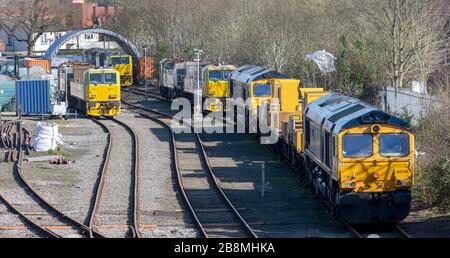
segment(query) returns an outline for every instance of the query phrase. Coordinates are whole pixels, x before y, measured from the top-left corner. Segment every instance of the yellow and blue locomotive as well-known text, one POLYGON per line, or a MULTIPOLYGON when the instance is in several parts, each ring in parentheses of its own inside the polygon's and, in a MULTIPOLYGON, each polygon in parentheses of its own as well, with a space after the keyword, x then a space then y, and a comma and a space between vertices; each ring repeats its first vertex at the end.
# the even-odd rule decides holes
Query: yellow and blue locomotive
MULTIPOLYGON (((263 101, 267 101, 271 107, 266 111, 278 113, 280 123, 271 125, 272 129, 280 132, 279 142, 273 147, 298 170, 309 184, 313 185, 316 192, 324 197, 333 209, 345 220, 351 224, 388 224, 400 222, 409 215, 411 203, 411 189, 413 182, 414 160, 414 135, 409 125, 399 118, 384 112, 357 99, 334 93, 325 92, 323 88, 302 88, 300 82, 277 72, 252 66, 243 66, 234 71, 230 77, 231 90, 233 98, 251 99, 251 103, 246 105, 249 112, 256 111, 263 101)), ((249 118, 246 113, 247 123, 249 118)))
POLYGON ((318 99, 309 104, 303 112, 303 125, 304 133, 303 172, 308 182, 313 185, 316 191, 324 197, 343 219, 352 224, 366 224, 377 223, 388 224, 400 222, 409 215, 411 203, 411 189, 413 182, 414 160, 414 136, 409 125, 401 119, 386 113, 359 100, 336 93, 332 93, 318 99))

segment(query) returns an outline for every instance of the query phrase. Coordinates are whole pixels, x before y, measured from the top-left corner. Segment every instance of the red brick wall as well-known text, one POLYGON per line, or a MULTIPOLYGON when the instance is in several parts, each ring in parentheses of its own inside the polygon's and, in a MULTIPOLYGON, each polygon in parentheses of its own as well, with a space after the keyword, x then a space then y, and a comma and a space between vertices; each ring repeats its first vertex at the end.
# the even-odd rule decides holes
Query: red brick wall
MULTIPOLYGON (((76 29, 89 28, 93 26, 93 17, 95 11, 95 16, 100 18, 104 22, 105 17, 106 13, 106 8, 97 6, 97 4, 89 3, 73 3, 72 14, 73 24, 76 29)), ((115 15, 115 7, 108 7, 108 15, 115 15)))

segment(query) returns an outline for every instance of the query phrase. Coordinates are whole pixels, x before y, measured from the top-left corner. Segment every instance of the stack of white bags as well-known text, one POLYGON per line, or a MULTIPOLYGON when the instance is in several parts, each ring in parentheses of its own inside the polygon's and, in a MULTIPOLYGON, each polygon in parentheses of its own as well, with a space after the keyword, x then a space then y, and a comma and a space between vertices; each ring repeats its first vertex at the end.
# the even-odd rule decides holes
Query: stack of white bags
POLYGON ((55 150, 57 148, 58 144, 63 144, 62 137, 59 133, 58 130, 58 126, 54 124, 46 124, 42 122, 37 123, 36 132, 36 137, 34 138, 33 145, 33 149, 38 152, 46 152, 51 150, 55 150))

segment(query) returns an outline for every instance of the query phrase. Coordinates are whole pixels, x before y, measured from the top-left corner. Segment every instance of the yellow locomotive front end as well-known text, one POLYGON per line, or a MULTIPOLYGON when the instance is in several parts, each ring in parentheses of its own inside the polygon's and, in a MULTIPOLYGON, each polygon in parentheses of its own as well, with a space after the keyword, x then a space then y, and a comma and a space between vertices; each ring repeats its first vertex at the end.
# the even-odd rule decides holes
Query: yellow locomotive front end
POLYGON ((86 115, 98 117, 103 116, 111 117, 120 114, 121 110, 121 95, 120 74, 116 70, 108 69, 97 69, 95 70, 89 70, 85 72, 85 89, 86 111, 86 115))
POLYGON ((133 61, 132 56, 128 55, 113 55, 109 57, 109 63, 111 67, 119 72, 120 76, 120 82, 121 86, 125 87, 129 87, 133 85, 133 61))
POLYGON ((368 192, 372 193, 391 192, 398 190, 411 188, 413 183, 414 159, 414 137, 412 133, 403 129, 388 125, 382 125, 374 124, 345 130, 339 134, 339 163, 340 187, 342 191, 350 190, 363 193, 368 192))
POLYGON ((304 125, 304 159, 307 177, 319 193, 327 199, 344 220, 352 224, 390 224, 397 223, 405 219, 409 214, 412 200, 411 189, 413 185, 414 159, 414 137, 410 125, 401 119, 360 101, 340 94, 332 93, 316 100, 306 107, 304 125))
POLYGON ((228 80, 229 76, 237 67, 230 65, 222 65, 220 66, 208 66, 203 69, 203 92, 205 100, 204 106, 205 110, 212 112, 220 112, 225 111, 225 99, 229 97, 229 84, 228 80))
POLYGON ((411 196, 410 190, 413 185, 414 157, 414 135, 407 129, 386 124, 370 123, 366 125, 345 130, 338 135, 338 157, 337 171, 339 178, 339 185, 341 193, 347 193, 340 198, 341 214, 349 221, 365 223, 368 221, 360 218, 371 218, 371 221, 390 223, 394 223, 405 219, 410 212, 411 196))

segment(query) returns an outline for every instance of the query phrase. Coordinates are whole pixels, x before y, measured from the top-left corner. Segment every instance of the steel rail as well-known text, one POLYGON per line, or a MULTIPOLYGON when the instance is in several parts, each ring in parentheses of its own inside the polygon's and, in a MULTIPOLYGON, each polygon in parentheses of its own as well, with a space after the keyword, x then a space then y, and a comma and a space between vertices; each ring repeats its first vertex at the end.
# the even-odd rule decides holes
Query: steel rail
POLYGON ((408 233, 398 224, 395 226, 397 231, 405 238, 411 239, 413 237, 408 233))
MULTIPOLYGON (((16 173, 20 181, 26 188, 32 196, 33 196, 45 207, 44 209, 58 215, 54 217, 59 217, 59 219, 74 227, 76 229, 80 231, 84 234, 90 234, 91 232, 90 228, 82 223, 81 223, 67 215, 61 211, 53 205, 48 202, 36 191, 26 179, 22 173, 23 153, 23 137, 22 132, 23 134, 22 128, 21 121, 19 121, 19 147, 18 145, 19 150, 19 154, 16 173)), ((97 237, 102 238, 105 237, 95 231, 92 233, 97 237)))
MULTIPOLYGON (((103 194, 104 183, 109 164, 111 151, 113 145, 111 132, 107 126, 97 120, 93 118, 91 120, 93 121, 107 132, 108 136, 107 139, 108 142, 105 151, 100 173, 98 179, 98 181, 95 188, 95 192, 93 204, 88 220, 89 220, 89 227, 92 233, 95 228, 95 216, 98 212, 101 200, 102 192, 103 194)), ((91 232, 90 237, 92 238, 94 237, 91 232)))
MULTIPOLYGON (((211 165, 203 142, 201 139, 200 134, 197 132, 192 124, 188 123, 190 127, 194 129, 194 132, 196 136, 196 139, 200 147, 202 159, 206 165, 208 172, 208 174, 213 181, 215 188, 219 193, 222 198, 243 227, 249 236, 253 238, 258 238, 257 234, 254 231, 241 215, 232 203, 225 193, 220 185, 216 176, 214 170, 211 165)), ((175 118, 171 115, 158 111, 135 105, 131 104, 127 102, 123 99, 124 104, 131 107, 135 110, 137 109, 171 119, 175 118)), ((198 224, 202 230, 202 234, 206 237, 208 236, 202 224, 198 219, 193 208, 190 204, 189 199, 185 199, 192 214, 198 224)), ((187 194, 185 193, 183 185, 180 170, 178 165, 177 170, 179 185, 181 186, 183 197, 187 198, 187 194)), ((174 133, 172 129, 169 125, 162 121, 169 130, 170 130, 174 147, 173 146, 174 155, 176 155, 176 141, 174 133)), ((154 116, 152 120, 159 120, 161 119, 154 116)), ((142 115, 142 112, 136 112, 142 115)), ((153 117, 148 115, 144 117, 153 117)))
MULTIPOLYGON (((24 222, 27 227, 32 231, 34 230, 38 232, 42 235, 46 237, 55 238, 61 238, 61 236, 50 230, 40 225, 32 219, 27 216, 23 213, 10 202, 0 193, 0 200, 11 210, 21 218, 24 222)), ((21 160, 22 159, 18 158, 14 164, 13 169, 15 171, 19 169, 21 160)), ((14 125, 12 124, 17 123, 17 127, 21 130, 20 121, 11 121, 13 122, 9 122, 7 123, 14 125)), ((21 155, 21 152, 19 150, 18 155, 21 155)), ((17 147, 21 149, 20 145, 17 147)), ((2 125, 4 127, 6 123, 2 125)), ((2 134, 3 132, 3 127, 2 129, 2 134)))
POLYGON ((146 118, 150 119, 168 129, 171 135, 171 142, 170 140, 171 151, 173 154, 172 159, 177 178, 177 183, 185 203, 189 209, 190 213, 201 232, 203 237, 207 238, 208 236, 193 207, 188 197, 184 187, 183 179, 180 172, 179 160, 178 153, 176 149, 176 142, 175 135, 171 127, 161 120, 155 117, 142 113, 139 114, 146 118))
POLYGON ((134 157, 132 185, 133 197, 133 214, 132 219, 133 223, 132 230, 134 238, 140 238, 141 236, 139 229, 139 205, 140 187, 139 189, 140 182, 139 184, 140 166, 140 151, 139 140, 137 135, 135 131, 129 126, 123 122, 118 120, 114 118, 109 118, 113 121, 121 125, 131 134, 134 147, 133 150, 134 157))
MULTIPOLYGON (((113 118, 108 118, 112 121, 118 124, 123 127, 129 132, 132 137, 133 145, 134 145, 133 152, 134 159, 132 172, 133 176, 131 186, 133 193, 132 208, 133 212, 132 219, 132 225, 130 225, 131 232, 133 238, 140 238, 141 236, 139 229, 139 198, 140 194, 139 181, 140 159, 139 154, 139 140, 134 130, 130 127, 124 123, 118 120, 113 118)), ((93 230, 95 227, 95 217, 98 212, 102 198, 105 181, 109 167, 111 153, 113 145, 112 135, 111 132, 107 126, 96 119, 92 118, 93 121, 105 130, 108 134, 108 143, 105 152, 98 183, 96 189, 96 193, 94 199, 94 203, 91 214, 89 218, 89 228, 93 230)))
MULTIPOLYGON (((365 235, 369 235, 371 234, 370 232, 364 233, 359 232, 356 228, 346 222, 342 220, 341 221, 341 222, 351 233, 355 238, 365 238, 365 235)), ((387 232, 383 232, 386 233, 393 233, 393 235, 396 231, 401 237, 401 238, 405 238, 409 239, 413 237, 409 234, 397 224, 397 225, 392 226, 394 227, 391 231, 387 232)), ((372 233, 378 235, 380 234, 376 232, 375 232, 372 233)))
MULTIPOLYGON (((347 228, 354 237, 359 238, 364 238, 364 236, 360 233, 353 227, 342 219, 337 219, 347 228)), ((411 238, 413 237, 409 234, 398 225, 395 225, 395 229, 392 231, 396 231, 399 232, 402 237, 406 238, 411 238)), ((169 101, 168 100, 154 93, 148 92, 147 91, 147 95, 152 98, 165 101, 169 101)), ((142 96, 146 94, 142 89, 136 89, 136 87, 133 92, 133 88, 129 90, 133 93, 142 96)), ((294 172, 296 169, 292 164, 288 163, 287 163, 290 169, 291 168, 294 172)), ((230 122, 224 119, 222 120, 226 123, 230 122)), ((153 112, 159 113, 161 113, 157 111, 153 112)), ((198 134, 196 136, 200 137, 198 134)), ((200 145, 203 146, 203 144, 200 145)), ((166 115, 168 114, 163 114, 166 115)))

